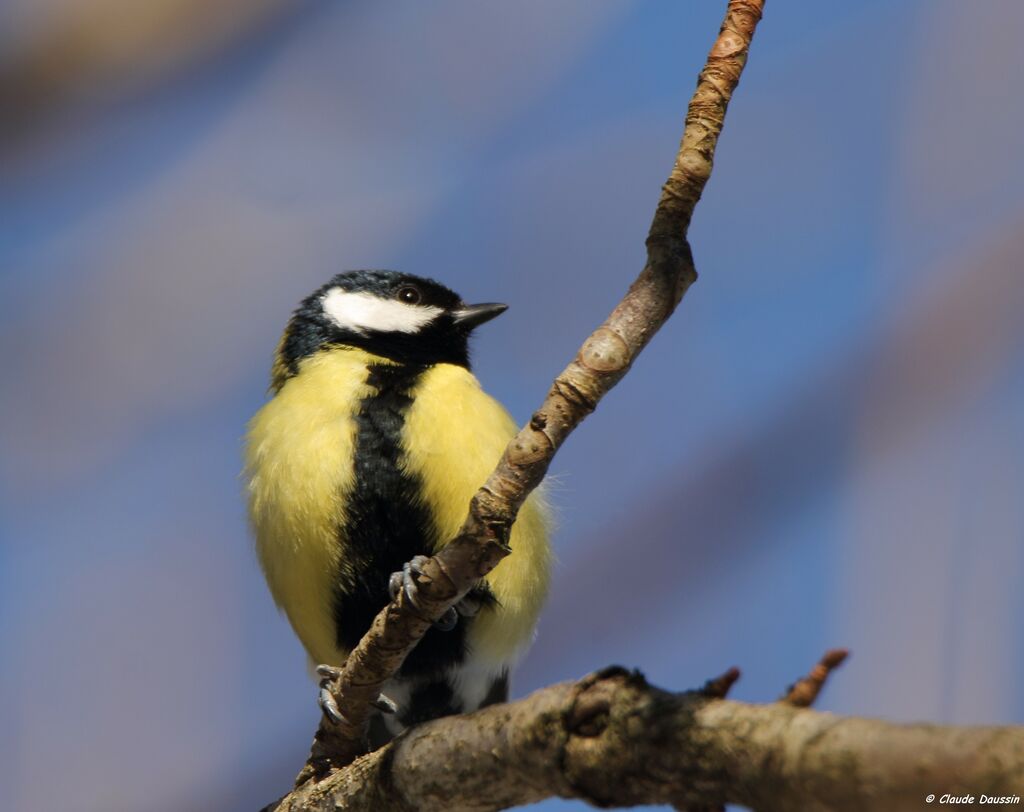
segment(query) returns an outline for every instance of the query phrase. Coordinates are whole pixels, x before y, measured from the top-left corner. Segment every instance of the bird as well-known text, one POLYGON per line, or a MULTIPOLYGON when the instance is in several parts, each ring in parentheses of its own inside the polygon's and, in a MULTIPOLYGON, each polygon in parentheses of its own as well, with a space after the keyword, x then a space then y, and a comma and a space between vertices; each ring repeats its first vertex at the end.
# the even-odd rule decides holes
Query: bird
MULTIPOLYGON (((457 535, 473 495, 494 468, 518 427, 504 407, 484 391, 471 370, 468 340, 475 329, 506 311, 506 304, 469 304, 438 281, 397 271, 361 270, 337 274, 298 304, 274 352, 269 397, 248 424, 245 458, 249 511, 257 555, 274 601, 282 610, 321 678, 320 707, 332 722, 342 718, 327 687, 381 609, 403 588, 415 600, 416 574, 424 559, 457 535)), ((371 746, 379 746, 412 725, 508 700, 510 671, 531 643, 550 582, 549 508, 537 490, 523 504, 508 538, 512 553, 430 629, 383 690, 369 732, 371 746)))

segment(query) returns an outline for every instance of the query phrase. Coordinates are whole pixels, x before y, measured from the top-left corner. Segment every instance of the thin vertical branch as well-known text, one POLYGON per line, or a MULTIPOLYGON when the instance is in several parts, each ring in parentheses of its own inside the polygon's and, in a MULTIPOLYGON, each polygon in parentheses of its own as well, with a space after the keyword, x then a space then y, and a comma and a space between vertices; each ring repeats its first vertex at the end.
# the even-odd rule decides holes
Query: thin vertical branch
POLYGON ((697 275, 686 235, 691 217, 711 173, 714 153, 729 103, 746 62, 749 46, 763 8, 763 0, 729 0, 725 19, 701 73, 686 116, 684 133, 670 174, 662 190, 646 242, 648 255, 645 267, 608 319, 587 338, 573 360, 555 380, 542 405, 508 446, 498 466, 471 501, 469 513, 458 535, 428 561, 419 582, 418 609, 403 594, 382 610, 347 661, 334 694, 344 719, 340 724, 321 723, 309 760, 296 781, 301 783, 345 765, 365 751, 365 730, 373 701, 432 624, 509 553, 509 531, 524 500, 542 480, 554 455, 567 437, 629 369, 633 361, 674 310, 697 275))

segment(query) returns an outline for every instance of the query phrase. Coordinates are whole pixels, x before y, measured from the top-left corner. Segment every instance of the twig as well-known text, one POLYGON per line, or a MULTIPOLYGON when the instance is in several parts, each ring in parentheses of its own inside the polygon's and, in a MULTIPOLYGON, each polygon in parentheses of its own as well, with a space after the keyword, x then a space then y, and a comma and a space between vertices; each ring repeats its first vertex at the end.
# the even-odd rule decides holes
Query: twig
POLYGON ((845 649, 834 649, 828 651, 812 669, 808 675, 800 679, 788 688, 786 694, 778 701, 792 706, 805 708, 812 706, 833 670, 837 668, 847 659, 849 652, 845 649))
POLYGON ((735 682, 740 678, 741 674, 740 669, 733 667, 720 675, 707 681, 700 690, 701 694, 709 698, 715 698, 724 699, 728 694, 735 682))
POLYGON ((607 320, 586 340, 570 365, 556 378, 543 404, 509 445, 497 467, 472 500, 468 516, 458 535, 425 564, 418 596, 422 611, 414 610, 403 593, 381 612, 350 656, 335 691, 338 705, 347 722, 320 725, 308 762, 297 779, 297 785, 349 763, 366 749, 364 733, 372 702, 431 624, 508 554, 509 531, 524 500, 544 477, 552 458, 569 434, 628 370, 634 359, 672 312, 697 276, 686 234, 693 210, 711 173, 714 152, 729 101, 743 70, 751 38, 762 13, 763 0, 729 0, 726 18, 701 74, 687 112, 685 129, 672 171, 664 186, 646 242, 648 254, 646 266, 607 320))

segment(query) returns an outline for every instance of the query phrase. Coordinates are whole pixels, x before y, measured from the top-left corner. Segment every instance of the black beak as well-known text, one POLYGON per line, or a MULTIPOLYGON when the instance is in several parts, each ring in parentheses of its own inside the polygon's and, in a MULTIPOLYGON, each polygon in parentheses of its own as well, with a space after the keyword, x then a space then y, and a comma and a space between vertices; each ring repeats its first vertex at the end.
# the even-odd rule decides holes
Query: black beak
POLYGON ((467 330, 472 329, 496 317, 508 309, 508 305, 499 303, 484 303, 473 305, 466 305, 452 312, 452 317, 454 324, 467 330))

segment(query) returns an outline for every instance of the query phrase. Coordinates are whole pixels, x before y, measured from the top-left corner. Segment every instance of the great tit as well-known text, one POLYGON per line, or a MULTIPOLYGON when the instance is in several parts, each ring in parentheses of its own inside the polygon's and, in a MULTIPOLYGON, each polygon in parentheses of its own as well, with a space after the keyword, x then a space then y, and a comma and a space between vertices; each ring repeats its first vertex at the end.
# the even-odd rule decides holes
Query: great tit
MULTIPOLYGON (((355 271, 339 274, 302 301, 289 322, 275 352, 269 399, 249 423, 246 457, 250 516, 260 563, 273 596, 322 676, 332 676, 398 588, 414 589, 418 556, 429 555, 455 536, 466 515, 471 498, 496 465, 517 426, 503 407, 483 391, 470 369, 468 339, 473 329, 505 311, 504 304, 468 304, 439 282, 393 271, 355 271)), ((548 589, 550 561, 547 512, 539 495, 527 499, 510 533, 511 554, 426 634, 385 689, 380 708, 391 712, 373 717, 371 743, 379 745, 408 726, 431 718, 469 711, 507 699, 509 670, 530 642, 548 589)), ((321 705, 329 716, 337 713, 329 694, 321 690, 321 705)))

